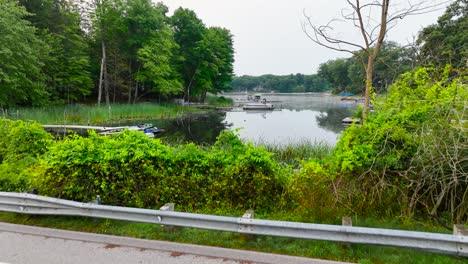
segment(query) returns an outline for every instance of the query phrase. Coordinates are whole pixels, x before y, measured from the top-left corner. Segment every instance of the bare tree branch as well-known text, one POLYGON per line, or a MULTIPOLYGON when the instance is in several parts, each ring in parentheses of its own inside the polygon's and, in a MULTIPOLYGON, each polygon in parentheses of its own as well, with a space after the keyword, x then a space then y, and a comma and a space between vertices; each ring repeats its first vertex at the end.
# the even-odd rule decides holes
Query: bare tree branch
POLYGON ((364 67, 366 72, 366 80, 365 99, 363 113, 364 123, 368 112, 370 97, 372 90, 373 66, 382 46, 388 31, 395 27, 398 20, 410 16, 437 11, 453 0, 447 0, 439 3, 435 3, 424 0, 407 0, 405 7, 401 1, 393 5, 394 0, 346 0, 349 9, 342 9, 341 14, 342 20, 335 18, 330 20, 327 24, 320 26, 315 25, 307 14, 303 10, 303 14, 306 19, 302 26, 303 30, 309 39, 319 45, 336 51, 345 52, 355 55, 361 50, 367 53, 368 60, 364 67), (343 38, 338 37, 331 24, 341 23, 343 25, 350 25, 359 32, 361 36, 362 44, 343 38), (374 15, 377 9, 379 10, 378 15, 374 15))

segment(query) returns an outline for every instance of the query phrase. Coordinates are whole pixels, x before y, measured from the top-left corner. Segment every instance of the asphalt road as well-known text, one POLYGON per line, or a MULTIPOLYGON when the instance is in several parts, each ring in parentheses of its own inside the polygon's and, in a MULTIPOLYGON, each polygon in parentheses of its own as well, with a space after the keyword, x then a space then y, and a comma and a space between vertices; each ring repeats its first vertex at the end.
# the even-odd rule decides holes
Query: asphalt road
POLYGON ((336 262, 255 252, 168 242, 103 235, 18 225, 0 223, 0 263, 17 264, 51 264, 100 263, 127 264, 131 263, 192 264, 202 263, 207 264, 231 264, 236 263, 247 264, 256 263, 301 264, 306 263, 327 264, 340 263, 336 262))

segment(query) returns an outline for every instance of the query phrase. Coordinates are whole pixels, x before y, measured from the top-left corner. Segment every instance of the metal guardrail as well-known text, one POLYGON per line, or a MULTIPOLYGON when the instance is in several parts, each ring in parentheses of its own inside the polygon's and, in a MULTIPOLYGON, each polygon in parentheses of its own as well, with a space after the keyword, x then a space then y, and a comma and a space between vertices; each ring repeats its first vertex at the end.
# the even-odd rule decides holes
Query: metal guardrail
POLYGON ((41 196, 25 193, 18 193, 0 192, 0 211, 13 212, 26 214, 47 215, 81 216, 114 219, 158 224, 172 226, 176 226, 235 232, 246 234, 262 235, 319 240, 376 245, 394 246, 446 254, 468 257, 468 236, 396 230, 346 226, 278 221, 262 220, 244 217, 239 218, 188 213, 160 210, 156 210, 110 206, 93 203, 83 203, 41 196))

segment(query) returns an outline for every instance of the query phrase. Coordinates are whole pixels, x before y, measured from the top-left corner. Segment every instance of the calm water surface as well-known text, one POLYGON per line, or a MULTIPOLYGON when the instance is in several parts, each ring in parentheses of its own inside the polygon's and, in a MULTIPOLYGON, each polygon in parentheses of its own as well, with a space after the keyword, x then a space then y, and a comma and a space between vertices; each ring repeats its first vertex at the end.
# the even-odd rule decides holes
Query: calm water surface
MULTIPOLYGON (((342 119, 352 114, 356 107, 354 104, 344 103, 337 97, 324 94, 263 94, 262 97, 273 103, 275 107, 275 111, 243 111, 239 109, 227 112, 223 122, 231 125, 230 129, 240 128, 239 134, 243 139, 257 143, 278 144, 299 143, 304 141, 319 142, 324 142, 330 145, 336 144, 339 135, 345 128, 341 123, 342 119)), ((245 102, 246 95, 225 95, 231 98, 237 103, 241 104, 245 102)))
MULTIPOLYGON (((223 129, 239 129, 239 134, 242 139, 256 143, 273 144, 279 144, 298 143, 306 141, 317 142, 324 142, 330 145, 336 144, 339 135, 345 128, 341 123, 342 119, 350 115, 355 109, 355 104, 344 103, 337 97, 321 94, 265 94, 261 96, 275 105, 275 111, 243 111, 240 107, 226 112, 214 112, 201 116, 195 116, 163 123, 157 125, 166 129, 165 137, 183 141, 191 141, 199 143, 212 143, 223 129)), ((247 95, 225 94, 224 96, 234 99, 237 106, 247 102, 247 95)))

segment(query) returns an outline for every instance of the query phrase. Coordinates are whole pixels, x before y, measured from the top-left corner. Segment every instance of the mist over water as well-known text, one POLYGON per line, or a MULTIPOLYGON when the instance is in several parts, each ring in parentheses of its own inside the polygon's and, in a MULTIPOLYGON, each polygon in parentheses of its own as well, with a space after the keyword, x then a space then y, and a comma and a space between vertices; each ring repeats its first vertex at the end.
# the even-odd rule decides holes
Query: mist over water
MULTIPOLYGON (((240 129, 238 133, 242 139, 256 143, 271 144, 279 145, 291 143, 300 143, 305 141, 312 142, 321 142, 331 145, 335 145, 341 132, 346 128, 341 124, 341 120, 346 117, 351 115, 356 108, 355 104, 346 103, 341 101, 339 97, 332 96, 325 94, 305 93, 307 94, 263 94, 262 97, 268 101, 273 103, 275 107, 275 111, 242 111, 241 108, 228 111, 223 122, 231 125, 230 129, 240 129)), ((236 104, 242 104, 246 102, 247 95, 238 95, 228 94, 224 96, 233 99, 236 104)))
MULTIPOLYGON (((307 93, 303 94, 265 94, 261 96, 276 107, 274 111, 243 111, 241 105, 248 102, 246 94, 224 94, 225 97, 232 98, 237 106, 228 111, 212 111, 202 114, 196 114, 182 118, 165 120, 157 119, 142 120, 142 123, 152 123, 165 131, 159 136, 175 143, 192 142, 199 144, 212 144, 223 130, 238 130, 238 134, 242 139, 256 144, 283 145, 308 142, 313 143, 324 143, 332 146, 336 144, 341 133, 346 127, 340 122, 344 117, 351 116, 356 107, 355 103, 348 103, 341 101, 339 97, 322 94, 307 93)), ((120 123, 117 125, 135 125, 134 121, 127 123, 120 123)))

